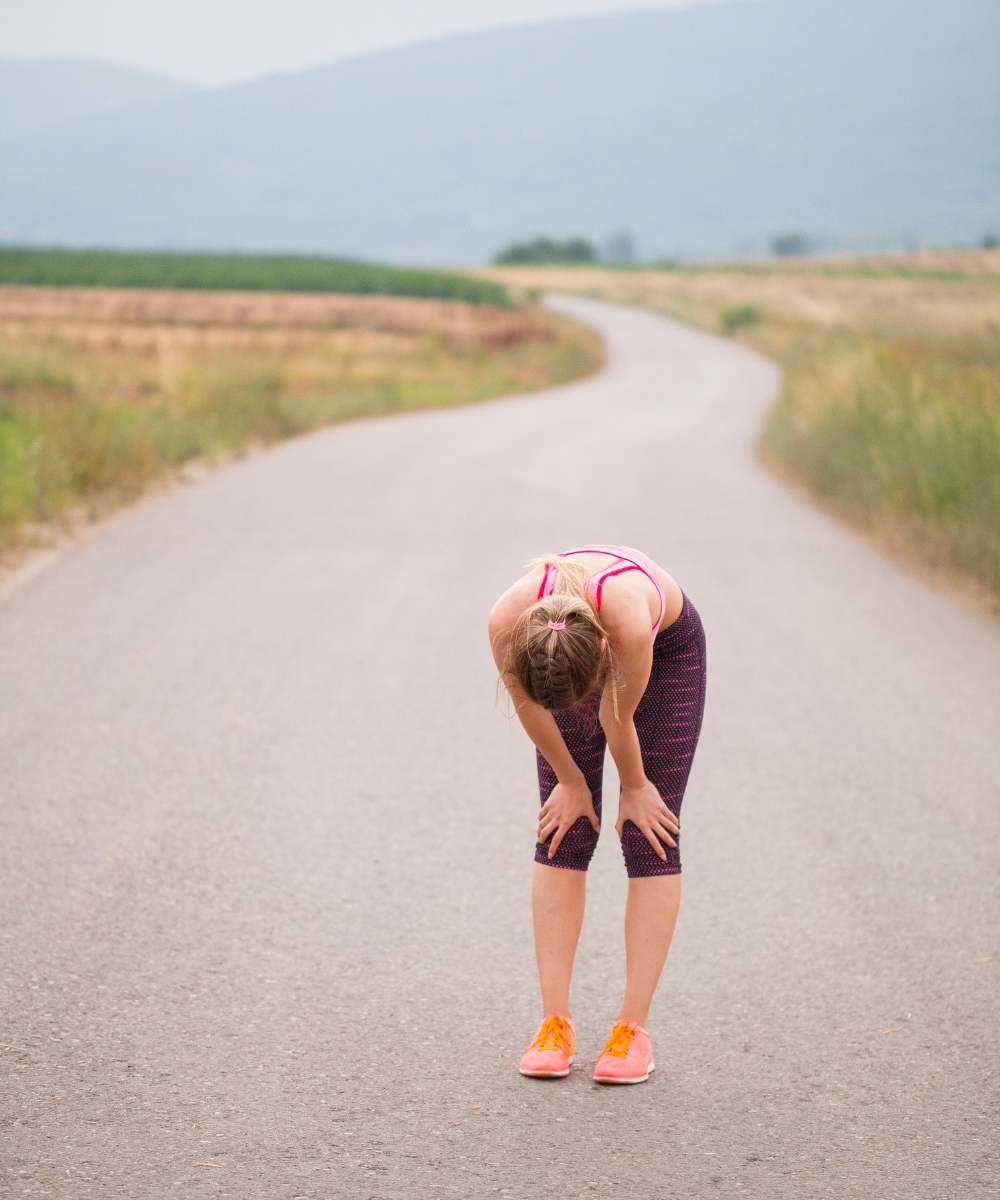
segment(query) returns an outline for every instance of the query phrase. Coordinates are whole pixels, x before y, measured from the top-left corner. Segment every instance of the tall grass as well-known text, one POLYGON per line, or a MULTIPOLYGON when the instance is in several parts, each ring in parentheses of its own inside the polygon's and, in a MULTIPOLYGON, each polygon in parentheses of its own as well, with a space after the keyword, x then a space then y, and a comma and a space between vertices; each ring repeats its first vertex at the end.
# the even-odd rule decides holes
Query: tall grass
POLYGON ((853 334, 824 333, 801 338, 787 353, 782 393, 763 430, 761 444, 765 457, 775 466, 808 483, 815 493, 849 519, 933 565, 941 565, 975 578, 1000 599, 1000 337, 910 339, 861 338, 853 334))

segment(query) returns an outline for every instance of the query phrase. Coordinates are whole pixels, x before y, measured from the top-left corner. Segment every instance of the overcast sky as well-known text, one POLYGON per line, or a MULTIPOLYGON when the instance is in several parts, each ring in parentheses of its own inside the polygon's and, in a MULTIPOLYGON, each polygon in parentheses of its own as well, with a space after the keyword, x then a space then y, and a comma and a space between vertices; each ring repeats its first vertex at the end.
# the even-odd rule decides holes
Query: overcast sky
POLYGON ((714 0, 660 0, 655 4, 637 0, 0 0, 0 57, 93 58, 160 71, 192 82, 223 84, 279 70, 318 65, 362 51, 398 45, 451 32, 602 13, 685 6, 714 0))

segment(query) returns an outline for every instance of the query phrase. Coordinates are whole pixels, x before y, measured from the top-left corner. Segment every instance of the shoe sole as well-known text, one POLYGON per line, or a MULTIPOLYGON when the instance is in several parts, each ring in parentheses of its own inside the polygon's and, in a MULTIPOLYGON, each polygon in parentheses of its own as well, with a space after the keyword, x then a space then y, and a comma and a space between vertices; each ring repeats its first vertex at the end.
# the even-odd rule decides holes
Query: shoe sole
MULTIPOLYGON (((570 1072, 569 1066, 565 1071, 538 1071, 526 1070, 519 1067, 519 1071, 523 1076, 539 1078, 562 1078, 567 1076, 570 1072)), ((572 1064, 574 1058, 570 1055, 568 1062, 572 1064)))
POLYGON ((655 1063, 650 1062, 647 1074, 642 1076, 630 1077, 607 1076, 595 1075, 592 1076, 593 1080, 599 1082, 625 1084, 642 1082, 647 1080, 650 1074, 655 1068, 655 1063))

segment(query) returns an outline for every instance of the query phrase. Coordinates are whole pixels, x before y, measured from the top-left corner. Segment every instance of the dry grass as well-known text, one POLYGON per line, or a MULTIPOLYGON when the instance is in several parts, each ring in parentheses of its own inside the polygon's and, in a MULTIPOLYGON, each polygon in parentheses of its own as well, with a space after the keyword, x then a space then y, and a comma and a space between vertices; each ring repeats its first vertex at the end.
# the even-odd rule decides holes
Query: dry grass
POLYGON ((9 568, 34 548, 59 539, 61 529, 103 513, 148 490, 161 476, 242 453, 247 449, 339 420, 425 407, 457 404, 544 387, 593 371, 604 358, 600 339, 586 327, 532 306, 497 308, 465 302, 366 296, 0 286, 0 560, 9 568))
POLYGON ((742 265, 785 272, 791 269, 814 272, 818 269, 849 270, 856 272, 929 272, 958 275, 987 275, 1000 276, 1000 247, 986 248, 929 249, 871 254, 847 253, 784 257, 778 262, 773 258, 749 260, 742 265))
POLYGON ((1000 332, 1000 287, 991 279, 948 281, 894 277, 860 277, 773 271, 759 274, 734 272, 629 270, 617 271, 583 268, 495 268, 488 273, 516 290, 549 288, 594 295, 622 302, 657 308, 707 328, 719 329, 721 311, 730 306, 753 304, 771 320, 850 330, 865 334, 908 335, 916 330, 934 335, 943 333, 1000 332))
POLYGON ((358 330, 414 335, 424 333, 447 334, 453 341, 495 345, 544 335, 551 327, 544 312, 533 308, 506 309, 455 301, 394 297, 270 292, 154 290, 84 287, 36 287, 0 285, 0 331, 28 330, 37 338, 50 333, 57 338, 89 340, 91 329, 110 341, 127 336, 138 343, 160 330, 174 330, 190 342, 201 334, 247 339, 253 331, 271 330, 289 336, 302 330, 317 333, 358 330))

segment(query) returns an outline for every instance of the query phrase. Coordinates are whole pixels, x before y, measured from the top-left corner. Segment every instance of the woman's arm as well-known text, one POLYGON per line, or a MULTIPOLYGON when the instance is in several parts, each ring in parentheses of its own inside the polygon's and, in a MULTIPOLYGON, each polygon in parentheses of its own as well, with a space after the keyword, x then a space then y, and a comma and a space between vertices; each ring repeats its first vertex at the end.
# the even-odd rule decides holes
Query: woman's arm
POLYGON ((560 783, 573 784, 585 781, 585 776, 573 758, 553 717, 551 712, 530 699, 523 691, 517 681, 509 677, 504 677, 504 681, 511 695, 519 719, 526 732, 552 768, 560 783))
POLYGON ((652 667, 652 644, 647 628, 633 630, 617 637, 614 644, 619 664, 624 670, 625 682, 618 694, 618 719, 615 718, 609 689, 602 699, 600 717, 609 748, 616 762, 622 787, 616 830, 621 838, 626 820, 630 820, 641 832, 661 861, 666 858, 661 842, 676 847, 675 835, 679 833, 679 821, 666 804, 655 785, 646 776, 633 716, 648 683, 652 667))
POLYGON ((652 665, 652 643, 646 626, 638 627, 634 625, 614 636, 613 647, 619 667, 624 675, 624 683, 617 693, 618 715, 616 719, 610 685, 605 688, 600 707, 600 721, 606 735, 608 748, 615 761, 623 789, 641 787, 646 781, 640 746, 633 718, 636 709, 649 681, 652 665))
POLYGON ((561 783, 578 783, 585 778, 574 760, 550 711, 535 702, 526 694, 515 676, 504 669, 502 641, 509 632, 509 618, 499 603, 490 614, 489 631, 491 649, 502 680, 510 695, 519 719, 526 733, 550 765, 561 783))
POLYGON ((632 714, 611 726, 605 727, 608 748, 615 761, 622 788, 637 788, 642 786, 646 779, 638 738, 632 714))
POLYGON ((567 833, 582 815, 597 832, 600 826, 588 780, 570 752, 551 712, 528 697, 515 675, 505 669, 505 641, 516 615, 506 610, 501 600, 490 614, 489 629, 491 648, 503 682, 512 698, 519 720, 530 738, 556 775, 557 781, 538 810, 536 841, 548 844, 547 857, 553 859, 567 833))

